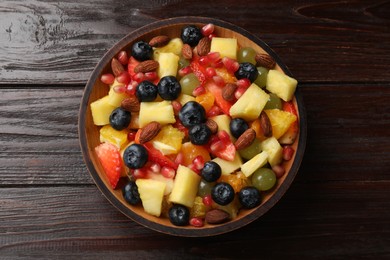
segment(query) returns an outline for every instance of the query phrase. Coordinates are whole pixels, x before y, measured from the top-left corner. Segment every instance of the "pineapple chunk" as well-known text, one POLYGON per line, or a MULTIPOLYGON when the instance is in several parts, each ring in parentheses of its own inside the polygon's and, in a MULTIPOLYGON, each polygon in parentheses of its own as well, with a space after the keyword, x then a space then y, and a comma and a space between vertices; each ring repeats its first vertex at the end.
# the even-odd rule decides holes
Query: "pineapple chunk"
POLYGON ((111 127, 111 125, 104 125, 100 130, 100 143, 107 142, 111 143, 120 149, 127 144, 128 141, 127 136, 128 132, 127 129, 121 130, 119 131, 111 127))
POLYGON ((256 170, 263 166, 267 163, 268 156, 267 152, 263 151, 255 156, 253 158, 246 162, 241 166, 241 170, 243 174, 247 177, 248 177, 253 174, 256 170))
POLYGON ((181 94, 178 98, 177 100, 183 107, 187 102, 192 101, 196 101, 195 97, 185 94, 181 94))
POLYGON ((127 94, 125 93, 118 93, 114 91, 114 88, 118 86, 124 86, 123 84, 119 83, 115 80, 115 81, 110 87, 109 93, 108 94, 109 98, 108 103, 113 106, 118 107, 120 106, 122 101, 127 97, 127 94))
POLYGON ((236 53, 237 55, 237 50, 238 46, 237 43, 237 39, 233 38, 229 38, 213 37, 211 41, 210 53, 211 52, 219 52, 221 57, 221 58, 226 57, 236 60, 237 58, 236 53))
POLYGON ((277 139, 284 135, 291 125, 293 123, 297 120, 297 118, 294 114, 284 111, 277 109, 270 109, 265 111, 271 123, 272 127, 272 132, 273 136, 277 139))
POLYGON ((257 84, 252 83, 251 85, 245 92, 230 109, 230 115, 233 117, 240 117, 248 121, 252 121, 259 117, 261 112, 268 101, 269 95, 256 85, 257 84))
POLYGON ((154 48, 154 52, 153 54, 154 60, 158 60, 158 57, 160 53, 172 53, 179 56, 181 55, 183 44, 182 40, 179 38, 173 38, 175 39, 171 39, 168 44, 162 47, 154 48))
POLYGON ((157 70, 157 71, 159 78, 161 78, 165 76, 176 76, 178 68, 179 56, 175 54, 170 52, 171 53, 160 53, 158 56, 157 61, 159 62, 159 66, 157 70))
POLYGON ((180 204, 186 206, 190 208, 193 206, 194 201, 197 194, 198 188, 201 178, 200 176, 190 169, 182 165, 179 165, 174 182, 173 188, 171 194, 169 198, 170 202, 180 204))
POLYGON ((109 96, 107 95, 102 98, 95 101, 90 104, 91 111, 94 124, 100 126, 109 124, 109 118, 112 112, 116 107, 109 104, 109 96))
POLYGON ((218 127, 218 131, 225 130, 229 135, 232 140, 234 140, 234 138, 232 134, 231 135, 230 127, 230 123, 231 119, 228 115, 222 114, 223 115, 219 115, 209 118, 211 119, 217 123, 218 127))
POLYGON ((159 123, 163 125, 176 122, 174 115, 173 107, 172 106, 170 101, 162 101, 160 102, 141 102, 140 106, 139 119, 139 127, 141 128, 145 126, 147 124, 153 121, 159 122, 159 123))
POLYGON ((166 183, 157 180, 149 179, 137 179, 136 182, 142 203, 145 212, 154 216, 159 217, 161 213, 163 197, 166 186, 166 183))
POLYGON ((147 174, 146 178, 162 182, 166 184, 164 191, 164 196, 168 195, 171 193, 173 186, 174 181, 173 178, 167 178, 160 174, 161 173, 156 173, 149 171, 147 174))
POLYGON ((292 99, 298 83, 297 80, 286 75, 280 71, 276 70, 269 70, 267 77, 266 88, 270 92, 275 94, 279 97, 285 101, 289 101, 292 99))
POLYGON ((212 161, 216 162, 221 168, 222 174, 224 175, 228 175, 239 169, 242 165, 242 160, 239 154, 239 153, 236 152, 235 157, 233 161, 230 161, 224 160, 218 157, 214 158, 212 161))
POLYGON ((273 166, 278 165, 282 160, 282 153, 283 149, 276 138, 274 137, 270 137, 262 142, 261 145, 262 150, 266 152, 268 156, 268 161, 272 167, 273 166))
POLYGON ((176 154, 181 150, 183 138, 185 137, 185 134, 181 131, 171 125, 167 125, 163 127, 162 128, 156 137, 154 137, 152 141, 152 145, 157 149, 161 151, 164 155, 175 154, 176 154))

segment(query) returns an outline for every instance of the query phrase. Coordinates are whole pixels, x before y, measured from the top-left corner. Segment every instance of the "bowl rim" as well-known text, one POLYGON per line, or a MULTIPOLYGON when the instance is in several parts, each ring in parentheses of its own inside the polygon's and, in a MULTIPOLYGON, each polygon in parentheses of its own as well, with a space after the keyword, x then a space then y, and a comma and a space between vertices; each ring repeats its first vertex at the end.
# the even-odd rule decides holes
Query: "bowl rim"
POLYGON ((206 24, 210 23, 233 31, 242 35, 257 44, 273 57, 276 62, 286 75, 292 76, 291 72, 278 56, 265 42, 255 35, 236 25, 219 19, 199 16, 182 16, 155 21, 139 28, 129 33, 110 48, 98 62, 90 76, 84 90, 81 101, 79 112, 78 123, 79 143, 87 169, 97 187, 110 203, 126 216, 139 224, 150 229, 163 233, 176 236, 191 237, 202 237, 218 235, 232 231, 247 225, 266 213, 279 201, 286 192, 292 183, 300 167, 306 147, 307 131, 306 111, 299 85, 296 87, 295 97, 298 109, 299 119, 299 138, 295 157, 287 176, 276 192, 260 207, 236 221, 232 221, 222 224, 199 229, 168 226, 149 220, 137 214, 118 201, 110 189, 99 176, 90 158, 90 149, 88 149, 85 120, 88 101, 93 88, 94 83, 105 66, 117 52, 127 46, 128 42, 135 40, 146 33, 161 27, 177 24, 190 24, 197 23, 206 24))

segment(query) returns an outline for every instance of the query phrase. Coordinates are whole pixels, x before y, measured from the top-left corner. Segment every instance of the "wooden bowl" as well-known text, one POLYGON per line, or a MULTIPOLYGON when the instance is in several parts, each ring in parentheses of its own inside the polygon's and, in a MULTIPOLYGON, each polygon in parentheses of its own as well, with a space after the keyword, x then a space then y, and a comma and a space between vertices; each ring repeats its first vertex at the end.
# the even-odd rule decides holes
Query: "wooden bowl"
POLYGON ((141 206, 132 206, 125 202, 119 189, 113 190, 107 180, 93 148, 99 145, 99 128, 93 124, 90 106, 91 103, 107 94, 107 87, 99 80, 102 74, 110 72, 110 63, 112 58, 122 50, 130 50, 133 43, 139 40, 149 41, 153 36, 162 35, 167 35, 171 37, 179 37, 182 27, 191 24, 201 27, 206 24, 211 23, 215 25, 215 31, 218 36, 237 38, 240 46, 249 46, 261 53, 265 52, 272 56, 277 63, 276 68, 291 76, 290 72, 277 55, 260 39, 243 29, 229 23, 211 18, 197 17, 179 17, 155 22, 138 29, 127 35, 110 49, 99 62, 93 72, 86 86, 82 99, 79 117, 79 129, 80 143, 84 159, 88 169, 96 185, 110 202, 125 215, 144 226, 157 231, 173 235, 192 237, 210 236, 232 231, 250 223, 264 214, 279 201, 288 189, 297 173, 304 154, 306 139, 306 115, 301 95, 298 87, 293 101, 297 108, 300 128, 299 136, 293 145, 295 151, 294 156, 290 161, 285 162, 286 174, 278 180, 276 187, 266 194, 260 206, 250 210, 241 210, 238 217, 226 223, 217 225, 206 225, 200 228, 191 226, 181 227, 172 225, 167 218, 159 218, 146 214, 141 206))

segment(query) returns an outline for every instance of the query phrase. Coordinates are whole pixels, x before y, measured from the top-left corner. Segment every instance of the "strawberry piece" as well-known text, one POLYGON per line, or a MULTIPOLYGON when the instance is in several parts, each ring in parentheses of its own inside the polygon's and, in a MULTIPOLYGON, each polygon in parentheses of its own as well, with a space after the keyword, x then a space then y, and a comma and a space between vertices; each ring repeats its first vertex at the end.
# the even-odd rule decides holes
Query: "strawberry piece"
POLYGON ((112 144, 110 143, 103 143, 101 144, 95 148, 95 151, 100 162, 109 181, 113 189, 115 189, 119 180, 122 169, 122 159, 118 148, 112 144))
POLYGON ((198 61, 194 61, 192 62, 191 62, 190 66, 193 72, 197 77, 200 83, 201 84, 203 85, 206 81, 206 71, 204 67, 202 67, 198 61))
POLYGON ((222 95, 222 88, 218 86, 214 83, 212 82, 208 82, 210 83, 206 84, 206 89, 210 92, 212 93, 215 98, 215 102, 216 104, 225 114, 229 115, 230 108, 231 108, 233 104, 230 102, 224 99, 222 95))
POLYGON ((130 75, 132 79, 133 77, 136 73, 134 71, 135 68, 140 62, 136 60, 136 59, 131 56, 129 59, 128 64, 128 72, 130 75))
MULTIPOLYGON (((294 121, 296 122, 293 122, 286 132, 285 131, 284 135, 279 138, 279 142, 282 144, 293 144, 296 139, 298 135, 299 129, 298 120, 294 121)), ((294 105, 291 101, 287 102, 284 102, 283 100, 282 109, 283 110, 293 114, 298 117, 297 111, 294 105)))
POLYGON ((224 149, 220 150, 215 152, 214 155, 222 159, 229 161, 234 161, 236 150, 236 149, 233 143, 229 143, 231 144, 226 145, 224 149))
POLYGON ((151 143, 145 143, 144 146, 148 152, 148 157, 149 161, 151 161, 157 163, 162 167, 168 167, 172 168, 176 170, 178 167, 178 165, 173 161, 167 157, 162 154, 159 150, 155 149, 151 143))
POLYGON ((210 141, 209 146, 210 153, 214 154, 213 155, 225 160, 229 161, 233 161, 235 157, 236 149, 230 138, 226 132, 224 131, 219 131, 217 135, 213 137, 210 141))

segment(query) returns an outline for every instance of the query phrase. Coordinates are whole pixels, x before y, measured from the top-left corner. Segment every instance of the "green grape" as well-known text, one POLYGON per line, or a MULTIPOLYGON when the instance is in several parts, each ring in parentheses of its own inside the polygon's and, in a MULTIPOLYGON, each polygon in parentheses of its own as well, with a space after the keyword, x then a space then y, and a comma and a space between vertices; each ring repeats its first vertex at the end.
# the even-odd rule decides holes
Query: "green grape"
POLYGON ((254 140, 251 145, 243 149, 239 150, 239 152, 240 156, 244 159, 249 160, 258 154, 262 151, 261 149, 260 142, 258 139, 254 139, 254 140))
POLYGON ((181 89, 182 87, 182 92, 183 94, 192 95, 193 90, 200 85, 200 83, 198 79, 194 73, 190 73, 186 75, 180 80, 181 89))
POLYGON ((178 65, 179 69, 186 67, 190 65, 190 61, 186 59, 183 57, 182 56, 179 60, 179 64, 178 62, 179 66, 178 65))
POLYGON ((208 182, 203 179, 202 178, 199 184, 198 191, 197 195, 201 197, 203 197, 207 195, 211 194, 211 190, 215 184, 215 182, 208 182))
POLYGON ((274 186, 276 182, 276 176, 274 172, 271 169, 267 168, 260 168, 253 173, 252 178, 252 185, 256 188, 261 191, 265 191, 269 190, 274 187, 274 186))
POLYGON ((268 73, 268 69, 264 67, 257 67, 258 72, 259 74, 255 81, 254 82, 256 85, 262 88, 265 87, 268 73))
POLYGON ((280 98, 275 94, 271 93, 269 93, 270 98, 269 99, 264 108, 264 110, 267 109, 282 109, 282 102, 280 98))
POLYGON ((253 48, 249 47, 244 47, 246 48, 240 48, 238 52, 237 59, 237 60, 239 63, 248 62, 253 64, 254 66, 256 63, 255 59, 256 53, 256 52, 253 48))

